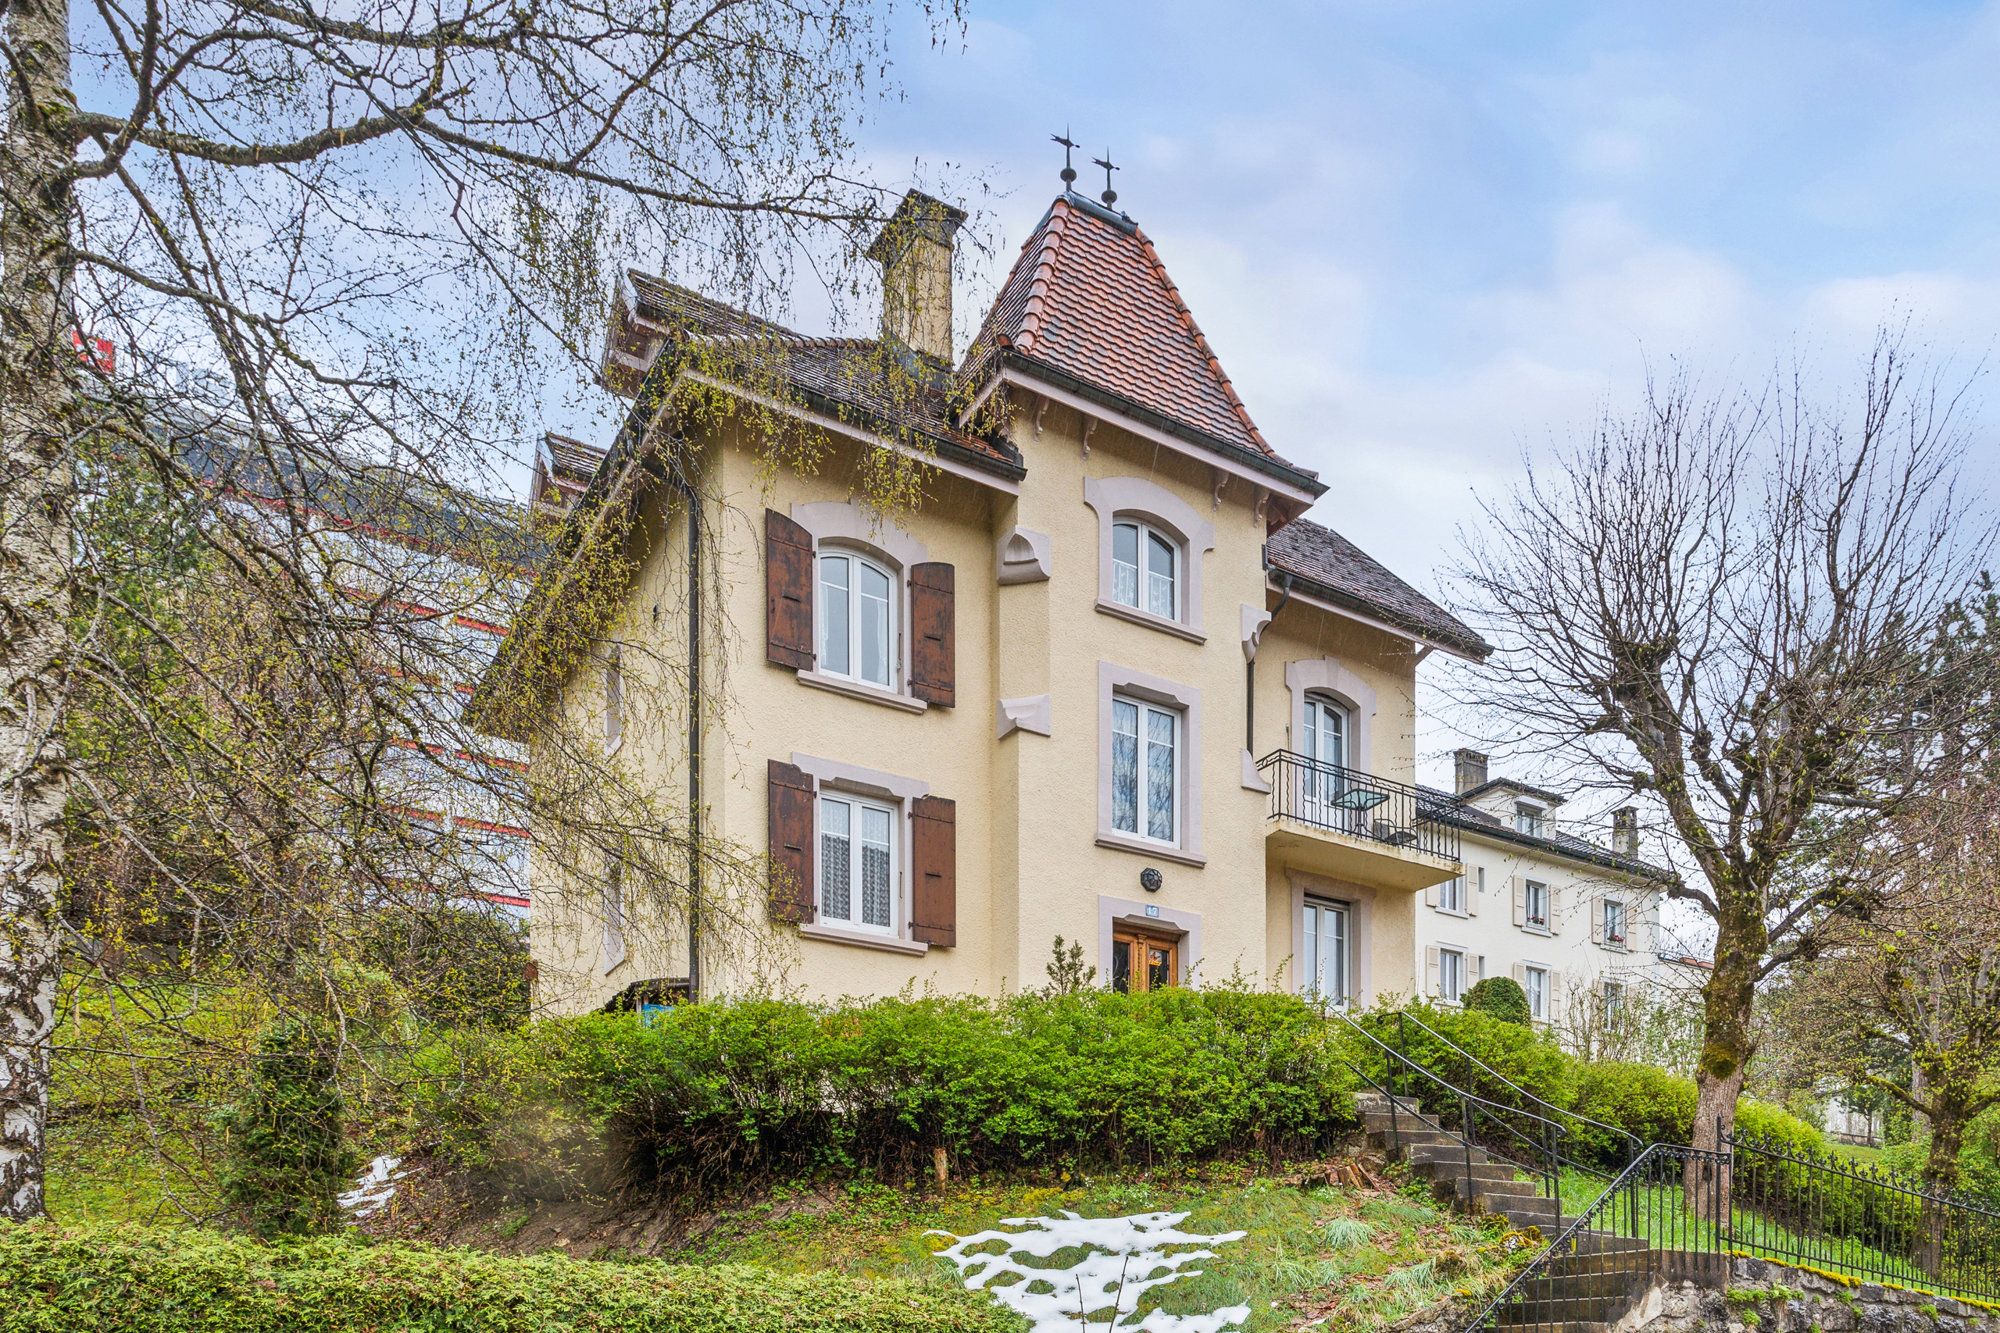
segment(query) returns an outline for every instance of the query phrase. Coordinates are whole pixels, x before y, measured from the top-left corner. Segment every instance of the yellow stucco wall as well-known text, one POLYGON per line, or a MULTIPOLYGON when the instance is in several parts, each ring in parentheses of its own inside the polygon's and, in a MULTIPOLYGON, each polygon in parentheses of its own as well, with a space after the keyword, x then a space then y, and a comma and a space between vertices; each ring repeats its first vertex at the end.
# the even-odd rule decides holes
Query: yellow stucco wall
MULTIPOLYGON (((1150 920, 1186 931, 1182 961, 1200 977, 1295 982, 1297 877, 1266 854, 1269 799, 1246 764, 1244 630, 1279 600, 1266 586, 1260 552, 1266 531, 1252 486, 1236 478, 1218 491, 1213 467, 1100 422, 1086 440, 1080 415, 1056 405, 1041 413, 1017 412, 1010 430, 1029 470, 1016 496, 934 472, 921 505, 879 539, 881 551, 952 563, 956 573, 956 706, 911 712, 813 687, 764 659, 764 510, 843 505, 857 487, 852 446, 836 447, 813 477, 766 469, 745 442, 709 443, 703 470, 720 633, 705 646, 711 702, 705 774, 709 833, 754 856, 766 850, 766 761, 807 755, 893 776, 957 801, 958 945, 917 954, 807 937, 794 927, 766 925, 760 900, 711 901, 710 920, 736 922, 733 936, 704 950, 707 994, 765 991, 827 998, 929 988, 992 993, 1041 985, 1056 937, 1079 942, 1101 973, 1113 919, 1150 920), (1104 701, 1109 677, 1154 679, 1194 699, 1190 729, 1200 757, 1190 767, 1183 851, 1100 845, 1104 701), (1100 510, 1118 489, 1164 499, 1172 520, 1200 527, 1198 632, 1172 632, 1100 609, 1100 510), (1001 585, 999 542, 1018 528, 1038 535, 1051 577, 1001 585), (999 730, 999 701, 1048 696, 1048 732, 999 730), (1163 872, 1157 893, 1140 887, 1147 866, 1163 872)), ((1257 754, 1288 746, 1298 691, 1286 684, 1289 664, 1331 662, 1372 696, 1366 755, 1373 770, 1402 781, 1413 773, 1414 658, 1407 643, 1295 598, 1261 634, 1255 680, 1257 754)), ((684 531, 663 490, 652 493, 636 538, 640 567, 621 621, 629 718, 621 756, 648 786, 672 795, 684 789, 679 678, 644 678, 645 664, 680 662, 684 531)), ((600 967, 592 894, 537 860, 534 940, 545 1010, 593 1008, 637 978, 685 973, 685 942, 675 924, 633 909, 624 964, 600 967)), ((1367 905, 1368 975, 1378 990, 1410 990, 1414 894, 1347 883, 1340 892, 1367 905)), ((587 718, 601 698, 587 670, 574 675, 555 708, 587 718)))

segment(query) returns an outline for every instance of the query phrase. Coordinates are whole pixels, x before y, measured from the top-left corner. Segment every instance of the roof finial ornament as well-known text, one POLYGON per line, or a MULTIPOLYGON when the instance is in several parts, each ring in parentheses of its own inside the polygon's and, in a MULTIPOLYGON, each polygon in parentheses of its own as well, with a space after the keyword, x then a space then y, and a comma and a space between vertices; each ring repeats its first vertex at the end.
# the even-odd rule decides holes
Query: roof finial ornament
POLYGON ((1117 195, 1111 184, 1111 173, 1119 168, 1111 162, 1108 147, 1105 156, 1099 159, 1093 159, 1093 164, 1104 168, 1106 175, 1106 187, 1101 196, 1103 202, 1107 208, 1114 207, 1117 199, 1117 195))
POLYGON ((1078 146, 1069 136, 1068 127, 1061 135, 1051 136, 1051 140, 1065 147, 1065 166, 1060 174, 1064 185, 1065 192, 1069 191, 1078 177, 1071 161, 1071 152, 1078 146))

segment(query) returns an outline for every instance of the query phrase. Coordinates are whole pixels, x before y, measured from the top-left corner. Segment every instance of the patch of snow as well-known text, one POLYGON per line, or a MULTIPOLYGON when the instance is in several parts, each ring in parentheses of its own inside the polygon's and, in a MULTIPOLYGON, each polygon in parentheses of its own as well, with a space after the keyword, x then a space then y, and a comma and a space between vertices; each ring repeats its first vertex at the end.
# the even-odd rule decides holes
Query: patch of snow
POLYGON ((385 1206, 396 1194, 395 1182, 405 1174, 400 1168, 402 1158, 392 1155, 376 1156, 355 1182, 356 1188, 337 1196, 338 1205, 356 1221, 367 1218, 385 1206))
POLYGON ((955 1265, 969 1290, 983 1290, 1029 1319, 1034 1333, 1078 1333, 1096 1327, 1110 1333, 1218 1333, 1240 1326, 1250 1315, 1249 1305, 1228 1306, 1205 1314, 1174 1315, 1155 1309, 1136 1322, 1127 1320, 1147 1291, 1202 1272, 1186 1264, 1215 1256, 1212 1246, 1243 1239, 1243 1230, 1205 1236, 1180 1230, 1188 1212, 1160 1212, 1091 1220, 1065 1210, 1058 1217, 1004 1218, 1001 1227, 957 1238, 938 1253, 955 1265), (1085 1253, 1067 1269, 1034 1264, 1072 1246, 1085 1253))

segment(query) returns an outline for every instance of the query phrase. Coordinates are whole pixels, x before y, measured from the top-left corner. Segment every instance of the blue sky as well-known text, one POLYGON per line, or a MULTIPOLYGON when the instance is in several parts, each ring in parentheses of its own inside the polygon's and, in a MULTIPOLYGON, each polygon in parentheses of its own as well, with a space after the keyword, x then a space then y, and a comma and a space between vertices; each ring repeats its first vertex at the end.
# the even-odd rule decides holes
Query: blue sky
MULTIPOLYGON (((1148 231, 1268 439, 1333 484, 1315 513, 1428 591, 1442 590, 1458 525, 1478 523, 1477 496, 1505 491, 1531 456, 1638 393, 1647 367, 1682 356, 1713 381, 1758 380, 1778 360, 1804 354, 1839 389, 1879 320, 1908 316, 1920 336, 1969 373, 1992 354, 2000 314, 2000 4, 1637 5, 1072 3, 976 3, 964 43, 910 44, 899 62, 906 100, 882 109, 861 136, 885 178, 984 182, 984 222, 999 251, 961 290, 962 319, 974 316, 1058 185, 1059 158, 1047 135, 1068 125, 1093 155, 1111 148, 1121 203, 1148 231)), ((1990 486, 2000 478, 1989 387, 1973 471, 1990 486)), ((1424 740, 1434 755, 1450 738, 1433 730, 1424 740)))
MULTIPOLYGON (((1505 491, 1531 456, 1637 394, 1648 366, 1683 356, 1711 380, 1755 380, 1800 351, 1832 375, 1848 369, 1882 318, 1908 316, 1922 336, 1968 371, 1990 355, 2000 323, 2000 5, 1823 3, 1807 5, 1391 3, 1217 5, 1179 0, 972 4, 966 36, 931 46, 911 24, 897 57, 905 99, 873 110, 858 134, 880 180, 966 188, 995 252, 960 285, 962 339, 1058 185, 1059 154, 1047 137, 1067 125, 1094 155, 1112 149, 1121 201, 1152 237, 1267 438, 1332 483, 1315 513, 1429 592, 1442 591, 1458 525, 1478 522, 1477 497, 1505 491)), ((1989 428, 1973 468, 1990 486, 2000 475, 1989 428)), ((1423 738, 1433 755, 1451 739, 1434 729, 1423 738)))

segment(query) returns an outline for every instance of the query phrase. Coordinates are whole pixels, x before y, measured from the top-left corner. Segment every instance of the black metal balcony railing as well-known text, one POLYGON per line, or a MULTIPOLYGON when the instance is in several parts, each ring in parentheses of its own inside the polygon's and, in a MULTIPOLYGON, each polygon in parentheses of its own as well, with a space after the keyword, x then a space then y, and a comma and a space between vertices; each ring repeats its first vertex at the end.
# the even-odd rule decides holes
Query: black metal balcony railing
POLYGON ((1440 818, 1440 796, 1417 787, 1281 750, 1266 755, 1258 764, 1259 775, 1271 786, 1271 818, 1290 820, 1341 835, 1455 860, 1460 858, 1459 829, 1440 818))

